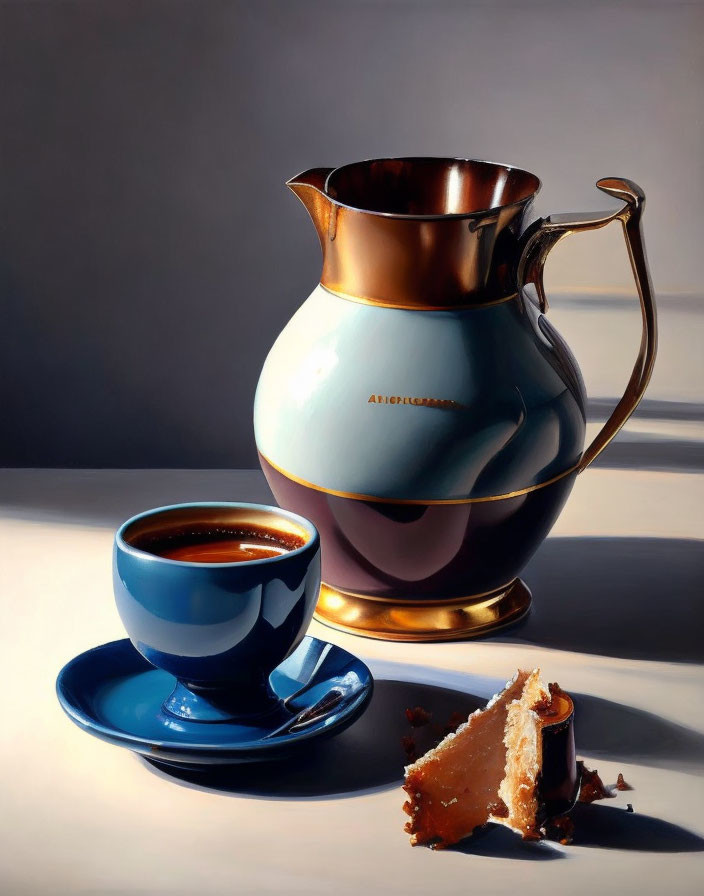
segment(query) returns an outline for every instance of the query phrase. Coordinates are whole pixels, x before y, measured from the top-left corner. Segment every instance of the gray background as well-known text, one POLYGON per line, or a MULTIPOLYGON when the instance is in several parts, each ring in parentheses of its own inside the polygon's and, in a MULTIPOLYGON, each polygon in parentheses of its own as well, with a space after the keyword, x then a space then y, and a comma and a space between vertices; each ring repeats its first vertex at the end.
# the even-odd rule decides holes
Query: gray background
MULTIPOLYGON (((256 465, 250 412, 258 373, 271 342, 319 278, 319 249, 311 223, 282 182, 304 168, 385 155, 458 155, 512 162, 535 171, 544 181, 537 212, 595 209, 604 205, 592 183, 601 176, 623 174, 639 181, 649 195, 646 228, 655 284, 660 295, 700 294, 704 140, 704 8, 701 3, 465 2, 330 0, 326 2, 223 2, 174 0, 43 2, 0 2, 0 464, 8 466, 247 467, 256 465)), ((633 292, 618 232, 569 239, 552 254, 547 285, 554 293, 633 292)), ((624 380, 619 377, 601 393, 618 395, 624 380)))

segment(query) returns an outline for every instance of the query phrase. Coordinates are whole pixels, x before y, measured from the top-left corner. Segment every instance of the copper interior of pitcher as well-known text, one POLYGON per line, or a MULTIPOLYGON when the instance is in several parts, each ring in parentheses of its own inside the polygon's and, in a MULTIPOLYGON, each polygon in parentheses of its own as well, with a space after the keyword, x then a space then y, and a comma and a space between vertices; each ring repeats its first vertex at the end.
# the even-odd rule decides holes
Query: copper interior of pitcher
POLYGON ((326 182, 326 193, 338 203, 362 211, 399 216, 425 217, 473 214, 519 203, 531 198, 540 189, 540 181, 536 176, 522 169, 483 161, 459 159, 421 158, 380 159, 350 164, 333 170, 326 182))
POLYGON ((482 161, 433 158, 376 159, 332 169, 323 187, 300 196, 314 219, 323 250, 322 286, 344 298, 387 307, 418 310, 459 309, 511 300, 517 296, 516 268, 520 252, 519 241, 525 209, 541 185, 538 177, 521 169, 482 161))

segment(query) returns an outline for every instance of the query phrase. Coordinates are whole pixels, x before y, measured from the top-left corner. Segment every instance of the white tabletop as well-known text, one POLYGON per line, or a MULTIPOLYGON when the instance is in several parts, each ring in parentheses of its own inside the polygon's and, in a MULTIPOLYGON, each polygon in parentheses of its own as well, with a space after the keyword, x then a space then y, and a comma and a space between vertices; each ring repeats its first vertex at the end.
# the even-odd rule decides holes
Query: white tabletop
POLYGON ((0 726, 0 891, 4 893, 179 894, 444 894, 545 893, 694 894, 704 890, 704 762, 702 581, 704 569, 704 475, 596 469, 580 477, 560 521, 524 575, 534 594, 534 612, 525 624, 492 640, 429 645, 387 643, 347 636, 313 622, 310 631, 363 657, 378 681, 370 709, 349 730, 319 747, 307 762, 238 770, 211 787, 160 773, 139 757, 83 733, 65 717, 53 693, 56 673, 68 659, 86 649, 125 635, 112 600, 110 562, 112 529, 132 512, 161 504, 196 499, 272 500, 261 475, 250 471, 0 471, 0 622, 2 626, 3 711, 0 726), (442 718, 495 691, 518 667, 538 667, 577 697, 577 752, 610 783, 620 771, 636 789, 580 811, 574 845, 526 844, 499 827, 455 850, 412 849, 404 832, 401 737, 408 731, 403 709, 420 704, 442 718))

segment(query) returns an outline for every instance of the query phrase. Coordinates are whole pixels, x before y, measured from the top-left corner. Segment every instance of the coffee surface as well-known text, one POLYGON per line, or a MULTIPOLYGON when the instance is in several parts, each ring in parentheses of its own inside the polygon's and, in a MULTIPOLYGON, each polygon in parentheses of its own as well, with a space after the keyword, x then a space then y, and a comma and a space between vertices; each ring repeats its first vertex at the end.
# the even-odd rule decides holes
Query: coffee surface
POLYGON ((235 527, 191 526, 186 530, 145 533, 130 541, 136 548, 164 558, 186 562, 213 563, 245 562, 275 557, 303 546, 306 542, 302 537, 268 528, 251 526, 235 527))

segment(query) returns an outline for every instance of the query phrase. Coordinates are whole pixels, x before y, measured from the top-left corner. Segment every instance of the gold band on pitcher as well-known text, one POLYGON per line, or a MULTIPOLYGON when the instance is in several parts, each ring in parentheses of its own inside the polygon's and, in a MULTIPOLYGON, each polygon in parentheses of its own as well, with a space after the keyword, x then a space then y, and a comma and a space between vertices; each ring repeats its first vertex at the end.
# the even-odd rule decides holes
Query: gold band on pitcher
POLYGON ((323 582, 323 586, 329 594, 342 594, 346 597, 361 601, 408 606, 414 608, 436 608, 441 601, 444 607, 464 606, 473 602, 478 602, 492 596, 496 597, 505 592, 513 585, 516 580, 515 578, 487 591, 447 599, 438 597, 423 599, 388 597, 381 596, 374 594, 364 594, 346 589, 341 589, 323 582))
POLYGON ((463 304, 440 304, 436 305, 417 302, 391 302, 367 296, 349 294, 333 288, 325 282, 321 281, 321 286, 324 290, 337 297, 355 303, 399 310, 426 311, 449 311, 453 312, 471 310, 503 304, 518 298, 517 292, 495 299, 479 302, 463 304))
POLYGON ((556 476, 537 484, 504 494, 488 496, 441 499, 415 499, 380 497, 368 494, 350 492, 326 488, 299 477, 280 467, 260 451, 260 455, 266 463, 283 476, 292 481, 307 488, 337 497, 373 503, 383 503, 403 505, 457 505, 489 502, 509 499, 518 497, 548 486, 575 472, 578 468, 579 462, 556 476))

